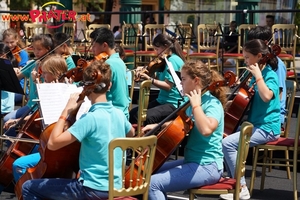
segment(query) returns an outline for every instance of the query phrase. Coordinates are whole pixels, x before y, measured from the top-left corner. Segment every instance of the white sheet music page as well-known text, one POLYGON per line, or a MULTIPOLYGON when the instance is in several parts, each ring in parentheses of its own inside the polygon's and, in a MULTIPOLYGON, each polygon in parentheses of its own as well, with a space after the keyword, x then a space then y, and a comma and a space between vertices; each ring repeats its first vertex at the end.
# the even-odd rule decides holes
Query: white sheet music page
POLYGON ((178 76, 175 71, 173 66, 171 62, 168 61, 167 57, 165 57, 165 59, 166 63, 175 83, 177 89, 183 98, 183 96, 184 96, 182 87, 180 78, 178 76))
MULTIPOLYGON (((43 117, 44 124, 47 125, 56 122, 59 118, 69 99, 71 93, 79 93, 82 91, 82 87, 77 87, 77 86, 73 84, 57 83, 41 83, 37 89, 39 99, 41 112, 43 117)), ((83 113, 87 112, 90 106, 91 106, 91 102, 86 97, 84 102, 81 106, 77 114, 76 119, 78 119, 83 113)))

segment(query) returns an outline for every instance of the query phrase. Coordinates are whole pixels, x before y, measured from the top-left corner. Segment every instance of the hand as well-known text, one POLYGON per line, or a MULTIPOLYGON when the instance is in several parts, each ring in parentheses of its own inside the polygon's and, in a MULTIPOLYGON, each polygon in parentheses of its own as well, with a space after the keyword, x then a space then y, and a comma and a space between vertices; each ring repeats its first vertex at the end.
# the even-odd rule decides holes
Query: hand
POLYGON ((13 126, 17 124, 18 120, 16 119, 10 119, 4 124, 3 128, 6 130, 7 130, 13 126))
POLYGON ((81 93, 75 93, 71 94, 69 99, 66 105, 64 110, 66 110, 69 115, 71 112, 79 107, 80 107, 80 105, 85 101, 83 100, 82 100, 78 102, 77 101, 79 97, 79 94, 81 93))
POLYGON ((32 80, 34 80, 38 79, 39 76, 36 70, 34 68, 31 73, 32 80))
POLYGON ((201 89, 195 89, 191 91, 190 90, 190 94, 187 94, 185 95, 189 98, 191 106, 193 107, 199 105, 201 105, 201 89))
POLYGON ((143 130, 141 130, 144 135, 145 133, 151 130, 157 126, 157 124, 150 124, 146 125, 146 126, 141 129, 143 130))
POLYGON ((260 66, 256 63, 254 65, 250 65, 248 68, 247 66, 247 70, 251 72, 251 73, 256 79, 260 77, 262 77, 261 70, 259 67, 260 66))

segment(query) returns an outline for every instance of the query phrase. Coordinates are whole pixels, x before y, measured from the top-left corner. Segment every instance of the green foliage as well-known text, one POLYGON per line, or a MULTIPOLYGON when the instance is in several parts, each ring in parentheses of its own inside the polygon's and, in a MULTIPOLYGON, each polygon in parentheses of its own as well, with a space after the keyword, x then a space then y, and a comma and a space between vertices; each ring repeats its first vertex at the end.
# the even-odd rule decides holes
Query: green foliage
POLYGON ((22 10, 27 11, 25 10, 30 10, 32 5, 42 6, 45 3, 49 2, 49 0, 10 0, 10 5, 8 5, 10 8, 10 10, 22 10))

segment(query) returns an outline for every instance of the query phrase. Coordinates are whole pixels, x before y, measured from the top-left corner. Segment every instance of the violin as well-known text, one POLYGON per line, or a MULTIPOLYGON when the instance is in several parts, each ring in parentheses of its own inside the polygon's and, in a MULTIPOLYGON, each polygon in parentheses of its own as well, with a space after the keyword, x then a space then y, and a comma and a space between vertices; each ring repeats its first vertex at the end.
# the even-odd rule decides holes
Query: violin
MULTIPOLYGON (((138 80, 139 82, 141 78, 140 75, 141 73, 145 73, 151 77, 153 77, 155 73, 156 72, 160 72, 164 71, 164 70, 166 66, 166 62, 164 57, 157 57, 151 61, 150 62, 148 65, 137 72, 134 80, 137 82, 138 80)), ((169 57, 168 55, 167 58, 169 57)))
MULTIPOLYGON (((47 148, 47 144, 52 131, 56 124, 57 123, 53 123, 45 128, 41 135, 39 139, 40 143, 40 147, 39 151, 41 155, 41 158, 38 164, 34 167, 27 169, 25 174, 19 179, 15 186, 15 194, 19 200, 23 199, 22 194, 22 184, 28 180, 44 178, 64 178, 71 179, 79 170, 79 159, 80 143, 77 141, 70 144, 62 148, 55 151, 52 151, 47 148)), ((83 90, 79 96, 77 102, 81 101, 94 90, 100 84, 102 77, 101 73, 97 71, 92 72, 92 81, 83 82, 83 90)), ((71 126, 75 121, 77 113, 80 107, 72 111, 66 120, 64 128, 65 130, 71 126)))
POLYGON ((99 60, 106 61, 109 57, 109 55, 105 52, 103 52, 98 55, 94 56, 94 59, 92 60, 99 60))
MULTIPOLYGON (((248 80, 252 77, 251 73, 247 71, 248 73, 246 76, 237 88, 232 94, 234 94, 237 89, 239 90, 235 96, 230 106, 226 109, 224 117, 225 117, 224 122, 225 126, 224 127, 224 137, 235 132, 235 131, 238 127, 250 104, 252 98, 254 94, 254 89, 253 91, 254 84, 249 88, 247 84, 248 80)), ((271 53, 269 53, 263 56, 258 63, 259 66, 262 71, 262 67, 266 64, 268 60, 275 57, 280 54, 281 50, 280 46, 275 44, 276 45, 271 46, 271 53)))
MULTIPOLYGON (((172 119, 176 115, 177 115, 176 119, 171 122, 170 124, 157 134, 157 144, 154 163, 152 169, 153 173, 158 170, 161 166, 169 157, 176 149, 178 146, 193 127, 193 123, 190 117, 185 114, 185 110, 190 106, 190 101, 187 101, 167 117, 163 120, 153 129, 144 135, 145 136, 154 135, 160 128, 166 122, 172 119)), ((125 171, 125 186, 135 187, 137 181, 141 181, 138 175, 143 173, 143 167, 138 167, 143 164, 143 156, 146 152, 140 152, 138 156, 136 156, 135 168, 133 174, 130 174, 130 169, 125 171)), ((214 82, 202 89, 202 94, 209 90, 209 91, 213 91, 220 87, 227 86, 231 86, 235 81, 235 74, 229 71, 224 74, 224 80, 214 82)))
POLYGON ((22 51, 22 47, 21 49, 19 46, 17 46, 11 51, 17 62, 20 63, 21 59, 19 52, 22 51))

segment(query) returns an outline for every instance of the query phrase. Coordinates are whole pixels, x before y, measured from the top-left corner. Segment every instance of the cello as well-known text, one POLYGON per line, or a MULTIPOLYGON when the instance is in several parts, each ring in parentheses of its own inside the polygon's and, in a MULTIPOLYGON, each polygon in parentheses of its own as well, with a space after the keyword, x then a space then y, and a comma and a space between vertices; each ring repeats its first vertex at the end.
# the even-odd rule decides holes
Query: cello
MULTIPOLYGON (((40 120, 35 120, 40 117, 40 114, 38 110, 36 110, 25 123, 19 131, 17 135, 14 140, 15 140, 10 146, 6 152, 1 159, 0 166, 0 184, 6 187, 13 181, 12 166, 13 162, 18 158, 20 157, 31 153, 35 146, 35 142, 27 142, 24 140, 28 139, 32 139, 36 141, 38 141, 39 135, 42 130, 42 124, 40 120)), ((16 126, 22 125, 21 119, 18 124, 16 126)), ((24 118, 29 113, 25 113, 23 117, 21 118, 24 118)), ((3 138, 5 139, 9 139, 9 137, 7 138, 3 138)))
MULTIPOLYGON (((153 166, 152 173, 155 173, 163 164, 176 149, 178 146, 193 127, 193 123, 190 117, 185 114, 185 110, 190 106, 190 101, 188 101, 178 108, 166 118, 162 121, 153 129, 143 136, 147 136, 155 134, 164 123, 172 119, 176 115, 177 115, 176 119, 171 122, 170 124, 157 134, 157 145, 155 154, 155 158, 153 166)), ((128 186, 135 187, 136 182, 140 180, 140 175, 144 171, 139 170, 139 166, 143 164, 141 159, 142 159, 145 152, 141 152, 136 158, 136 161, 133 166, 129 166, 135 168, 131 174, 130 170, 126 170, 125 175, 125 186, 128 187, 128 186)), ((231 86, 235 81, 235 74, 229 71, 224 74, 224 80, 214 82, 202 89, 202 94, 209 90, 209 91, 213 91, 220 87, 227 86, 231 86)))
MULTIPOLYGON (((47 144, 52 131, 56 124, 55 122, 47 127, 42 133, 39 139, 40 143, 39 151, 41 155, 41 159, 35 167, 28 168, 26 172, 18 181, 15 186, 15 194, 19 200, 23 199, 22 194, 22 186, 27 180, 45 178, 73 178, 79 170, 79 165, 78 161, 79 159, 80 143, 77 141, 70 144, 55 151, 52 151, 47 148, 47 144)), ((89 81, 84 83, 84 88, 79 97, 77 101, 78 102, 83 100, 85 96, 89 95, 98 85, 100 83, 102 76, 98 72, 94 72, 93 75, 94 81, 89 81)), ((75 121, 77 113, 80 107, 80 106, 72 112, 68 117, 65 123, 64 130, 71 126, 75 121)))
MULTIPOLYGON (((242 81, 237 89, 239 90, 233 100, 230 106, 226 109, 224 123, 225 123, 224 130, 224 137, 225 137, 230 134, 234 133, 234 132, 238 127, 250 104, 252 98, 254 94, 252 87, 250 89, 247 84, 248 80, 252 77, 251 73, 247 71, 247 75, 245 77, 242 81)), ((278 45, 274 45, 270 48, 272 49, 272 53, 267 54, 260 60, 258 64, 262 71, 262 67, 266 64, 268 60, 275 57, 280 54, 281 50, 280 46, 278 45)))

